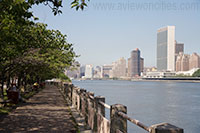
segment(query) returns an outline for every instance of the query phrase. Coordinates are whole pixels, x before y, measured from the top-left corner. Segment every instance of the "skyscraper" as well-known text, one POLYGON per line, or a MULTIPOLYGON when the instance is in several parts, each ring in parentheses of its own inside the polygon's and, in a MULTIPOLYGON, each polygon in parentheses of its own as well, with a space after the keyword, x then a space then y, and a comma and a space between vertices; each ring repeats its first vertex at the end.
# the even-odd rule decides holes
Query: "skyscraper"
POLYGON ((179 71, 188 71, 189 69, 189 65, 190 55, 186 54, 183 54, 181 51, 177 57, 176 64, 176 69, 177 73, 179 71))
POLYGON ((129 72, 129 76, 131 77, 140 76, 141 72, 140 68, 141 69, 140 65, 141 63, 140 51, 137 47, 137 49, 132 51, 131 54, 131 56, 128 62, 128 65, 129 69, 128 67, 129 72))
POLYGON ((91 65, 86 65, 85 68, 85 78, 93 78, 93 66, 91 65))
POLYGON ((80 67, 80 77, 83 78, 81 77, 85 76, 85 65, 84 65, 80 67))
POLYGON ((177 70, 176 66, 177 68, 176 64, 177 58, 179 55, 180 54, 184 54, 184 44, 182 43, 178 43, 176 40, 175 43, 175 68, 177 72, 177 70))
POLYGON ((94 67, 93 73, 93 77, 96 78, 102 78, 102 67, 101 66, 98 66, 94 67))
POLYGON ((175 42, 175 53, 177 56, 180 52, 184 53, 184 43, 178 43, 176 40, 175 42))
POLYGON ((200 68, 200 57, 197 53, 193 53, 190 57, 189 64, 189 68, 190 70, 194 68, 200 68))
POLYGON ((183 53, 179 53, 176 57, 176 69, 177 73, 178 71, 182 71, 181 70, 182 63, 181 65, 183 53))
POLYGON ((103 65, 102 70, 102 74, 103 78, 109 78, 110 76, 110 72, 112 69, 112 65, 103 65))
POLYGON ((112 79, 114 77, 119 78, 126 77, 126 60, 124 58, 120 58, 120 59, 113 63, 113 66, 111 71, 111 75, 110 75, 112 79))
POLYGON ((175 26, 167 26, 167 27, 159 29, 157 32, 157 69, 160 70, 168 70, 175 71, 175 26))
POLYGON ((181 71, 188 71, 189 69, 189 61, 190 55, 184 54, 182 58, 181 67, 181 71))
POLYGON ((140 72, 143 72, 144 70, 144 58, 140 58, 140 72))
POLYGON ((128 63, 127 76, 130 77, 131 77, 131 58, 128 58, 128 63))

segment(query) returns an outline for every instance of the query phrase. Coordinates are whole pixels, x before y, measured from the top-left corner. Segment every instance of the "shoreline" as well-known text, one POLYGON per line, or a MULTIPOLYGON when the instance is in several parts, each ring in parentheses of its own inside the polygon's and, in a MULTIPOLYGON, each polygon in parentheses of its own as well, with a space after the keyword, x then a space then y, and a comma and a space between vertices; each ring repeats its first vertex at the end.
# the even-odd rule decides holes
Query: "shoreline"
POLYGON ((86 79, 72 79, 74 80, 81 81, 88 80, 92 80, 90 81, 95 80, 111 80, 126 81, 141 82, 178 82, 193 83, 200 83, 200 78, 136 78, 138 79, 134 78, 136 79, 132 78, 133 79, 129 78, 131 79, 127 78, 128 79, 119 78, 115 79, 109 78, 91 78, 93 79, 88 78, 86 79))
POLYGON ((146 82, 144 81, 149 82, 177 82, 190 83, 200 83, 200 80, 154 80, 150 79, 152 80, 131 80, 134 81, 141 81, 146 82))

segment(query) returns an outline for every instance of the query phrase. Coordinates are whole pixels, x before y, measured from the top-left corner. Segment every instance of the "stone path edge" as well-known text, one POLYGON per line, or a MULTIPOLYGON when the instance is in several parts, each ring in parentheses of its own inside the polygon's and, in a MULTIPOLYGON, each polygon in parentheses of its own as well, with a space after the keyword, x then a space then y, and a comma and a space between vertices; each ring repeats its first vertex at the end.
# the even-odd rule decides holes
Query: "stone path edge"
POLYGON ((78 111, 76 109, 69 105, 70 101, 68 101, 68 100, 64 94, 62 92, 60 88, 59 89, 59 90, 63 97, 66 103, 71 115, 72 115, 73 121, 75 122, 77 130, 77 133, 92 133, 92 131, 87 129, 88 128, 85 121, 84 117, 82 117, 78 111))

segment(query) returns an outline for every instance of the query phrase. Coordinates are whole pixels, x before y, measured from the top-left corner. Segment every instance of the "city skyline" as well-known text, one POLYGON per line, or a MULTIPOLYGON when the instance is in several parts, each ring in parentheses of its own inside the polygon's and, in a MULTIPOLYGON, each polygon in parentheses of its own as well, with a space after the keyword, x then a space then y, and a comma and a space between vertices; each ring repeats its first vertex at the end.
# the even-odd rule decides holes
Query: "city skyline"
MULTIPOLYGON (((189 56, 190 56, 189 54, 185 54, 184 52, 185 48, 184 47, 184 43, 181 43, 176 40, 175 35, 175 31, 176 27, 174 26, 164 26, 166 27, 159 28, 157 31, 157 55, 156 59, 157 61, 157 65, 149 67, 145 66, 144 65, 144 58, 141 57, 140 51, 137 47, 136 49, 131 51, 131 57, 124 59, 124 56, 119 59, 116 61, 112 61, 112 63, 100 65, 94 65, 90 63, 88 64, 81 64, 81 66, 83 66, 87 67, 87 65, 95 67, 104 66, 109 65, 114 66, 113 73, 110 75, 121 75, 119 70, 123 70, 123 67, 118 69, 119 66, 115 64, 122 64, 120 63, 122 59, 123 59, 125 63, 122 63, 127 69, 127 75, 125 76, 131 77, 140 76, 140 73, 143 72, 144 68, 157 68, 158 71, 172 71, 176 72, 181 71, 187 71, 193 69, 191 68, 196 68, 200 67, 200 57, 194 57, 199 59, 192 59, 194 60, 192 64, 194 64, 195 67, 189 67, 189 65, 191 66, 191 60, 189 56), (184 65, 181 65, 182 62, 188 62, 184 65), (138 60, 133 61, 133 59, 137 59, 138 57, 138 60), (180 60, 184 60, 184 61, 182 61, 180 60), (185 61, 185 60, 189 60, 187 61, 185 61), (181 68, 184 67, 186 68, 181 68)), ((195 55, 198 56, 198 53, 194 52, 191 55, 195 55)), ((114 77, 116 76, 112 76, 110 77, 114 77)), ((117 76, 115 77, 119 77, 121 76, 117 76)))
POLYGON ((122 57, 116 61, 112 62, 112 64, 100 66, 96 66, 96 71, 92 65, 85 65, 85 73, 84 77, 87 78, 93 78, 93 76, 99 78, 103 78, 107 77, 112 78, 130 78, 143 76, 144 77, 151 77, 153 76, 158 77, 162 77, 162 75, 169 75, 173 76, 176 74, 183 74, 190 75, 196 70, 200 67, 200 56, 195 52, 193 52, 190 57, 190 55, 184 53, 184 43, 180 43, 176 40, 175 35, 175 26, 166 26, 157 30, 157 69, 156 67, 146 68, 144 66, 144 58, 141 57, 141 51, 137 48, 131 51, 131 55, 128 59, 124 59, 124 57, 122 57), (90 66, 89 75, 91 76, 86 76, 88 75, 86 71, 87 70, 87 66, 90 66), (96 75, 94 76, 94 72, 96 75))
MULTIPOLYGON (((126 4, 127 3, 121 0, 117 1, 96 0, 88 3, 88 7, 83 11, 76 11, 70 8, 70 3, 64 2, 62 10, 63 14, 55 16, 51 13, 49 8, 41 5, 33 7, 33 11, 35 15, 40 18, 39 22, 47 23, 49 28, 57 29, 68 36, 68 41, 74 44, 74 48, 76 53, 81 56, 76 59, 83 64, 92 64, 96 66, 98 65, 109 64, 115 60, 119 59, 120 57, 129 58, 129 51, 133 49, 138 47, 143 52, 143 56, 145 59, 145 66, 149 67, 152 66, 156 66, 156 30, 161 27, 168 25, 172 25, 176 26, 176 38, 180 43, 184 43, 186 51, 184 52, 191 54, 195 52, 199 53, 198 48, 199 48, 200 40, 198 36, 198 33, 200 29, 199 22, 200 24, 200 17, 199 10, 192 9, 178 10, 148 10, 140 9, 127 11, 123 10, 116 10, 96 9, 95 5, 99 3, 122 3, 126 4)), ((144 0, 137 0, 133 2, 136 4, 145 4, 144 0)), ((176 1, 175 4, 180 5, 188 2, 185 0, 180 1, 176 1)), ((195 2, 200 3, 200 1, 192 0, 188 3, 191 4, 195 2)), ((153 4, 159 0, 155 1, 150 0, 148 2, 153 4)), ((175 2, 173 1, 167 1, 170 2, 175 2)))
MULTIPOLYGON (((175 26, 169 26, 158 29, 157 32, 157 68, 155 67, 144 67, 144 58, 141 57, 141 51, 137 48, 131 51, 130 57, 127 60, 123 57, 119 58, 117 61, 113 61, 112 64, 105 65, 99 66, 93 66, 92 64, 82 65, 77 65, 75 66, 80 66, 74 71, 69 70, 71 69, 66 70, 68 76, 73 79, 74 78, 88 78, 90 79, 95 78, 99 79, 100 78, 119 78, 123 79, 140 78, 163 78, 167 76, 171 76, 180 75, 190 76, 196 71, 200 68, 200 56, 195 52, 194 52, 190 55, 184 53, 184 43, 180 43, 175 40, 175 26)), ((80 64, 77 62, 73 63, 76 64, 80 64)))
MULTIPOLYGON (((157 31, 157 52, 156 56, 157 55, 156 59, 157 61, 155 66, 144 66, 144 61, 142 62, 143 66, 144 67, 148 68, 149 67, 154 67, 158 68, 159 71, 166 70, 173 71, 177 71, 176 68, 176 61, 178 56, 183 53, 184 55, 185 46, 183 42, 181 42, 181 43, 176 40, 175 35, 176 34, 175 29, 177 27, 173 26, 166 26, 159 28, 157 31), (164 57, 164 61, 162 58, 163 61, 159 61, 159 58, 162 56, 163 59, 164 57), (163 50, 163 46, 165 47, 163 50), (165 53, 165 55, 162 54, 165 53), (161 46, 162 44, 162 48, 161 46), (159 65, 161 66, 158 66, 159 65)), ((98 66, 109 65, 115 63, 115 62, 111 61, 113 62, 108 64, 94 65, 90 63, 89 64, 94 66, 98 66)), ((126 60, 127 62, 126 66, 128 67, 126 68, 130 67, 130 61, 131 61, 129 57, 126 60)), ((198 54, 198 53, 193 51, 191 54, 195 54, 194 53, 198 54)), ((81 64, 84 66, 89 65, 87 64, 81 64)), ((137 47, 136 50, 137 51, 138 49, 140 54, 140 52, 140 51, 137 47)), ((134 50, 130 53, 132 54, 135 50, 134 50)), ((123 56, 119 59, 124 58, 124 56, 123 56)), ((129 71, 129 76, 130 74, 130 70, 126 70, 129 71)), ((139 59, 142 60, 144 60, 144 58, 139 59)), ((140 63, 141 65, 141 60, 140 63)), ((139 53, 139 57, 140 55, 139 53)), ((140 71, 139 69, 138 71, 140 71)))

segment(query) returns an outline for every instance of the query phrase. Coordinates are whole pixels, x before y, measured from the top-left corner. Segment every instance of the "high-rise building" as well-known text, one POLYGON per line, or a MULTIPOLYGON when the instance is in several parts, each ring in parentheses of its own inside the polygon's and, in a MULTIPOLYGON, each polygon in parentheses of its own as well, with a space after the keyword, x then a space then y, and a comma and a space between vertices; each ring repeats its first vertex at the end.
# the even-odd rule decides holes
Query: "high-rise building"
POLYGON ((101 66, 97 66, 94 68, 93 77, 96 78, 102 78, 102 67, 101 66))
MULTIPOLYGON (((175 65, 176 65, 177 57, 180 53, 184 53, 184 44, 183 43, 179 43, 177 41, 175 41, 175 65)), ((177 69, 175 68, 177 70, 177 69)), ((176 67, 176 66, 175 66, 176 67)))
POLYGON ((102 70, 102 77, 105 78, 109 78, 110 76, 110 72, 112 69, 112 65, 103 65, 102 70))
POLYGON ((195 68, 200 68, 200 56, 196 53, 191 54, 193 55, 184 54, 181 52, 180 52, 177 57, 176 64, 176 69, 177 73, 179 71, 188 71, 195 68))
POLYGON ((175 53, 177 56, 180 52, 184 53, 184 43, 178 43, 176 40, 175 42, 175 53))
POLYGON ((93 78, 93 66, 91 65, 86 65, 85 68, 85 78, 93 78))
POLYGON ((177 73, 179 71, 181 71, 181 65, 183 53, 179 53, 176 58, 176 69, 177 73))
POLYGON ((190 56, 185 54, 184 54, 182 58, 181 67, 181 71, 188 71, 189 69, 189 62, 190 56))
POLYGON ((194 68, 200 68, 200 57, 197 53, 193 53, 190 57, 189 64, 189 68, 190 70, 194 68))
POLYGON ((140 71, 143 72, 144 70, 144 58, 140 58, 140 71))
POLYGON ((119 78, 126 77, 126 60, 124 58, 120 58, 120 59, 113 63, 113 65, 110 77, 113 78, 114 77, 119 78))
POLYGON ((132 51, 131 54, 131 77, 138 76, 140 76, 140 71, 141 73, 140 68, 140 51, 137 47, 137 49, 132 51))
MULTIPOLYGON (((128 76, 131 77, 140 76, 141 74, 141 64, 145 64, 141 61, 140 52, 140 51, 137 47, 137 49, 132 51, 131 54, 131 56, 128 60, 128 76)), ((143 58, 142 60, 144 61, 143 58)))
POLYGON ((176 69, 177 73, 179 71, 188 71, 189 69, 189 65, 190 55, 185 54, 184 55, 181 51, 177 57, 176 64, 176 69))
POLYGON ((127 76, 130 77, 131 77, 131 58, 128 58, 128 63, 127 76))
POLYGON ((167 26, 167 27, 159 29, 157 32, 157 69, 160 70, 168 70, 175 71, 175 26, 167 26))
POLYGON ((86 69, 85 65, 84 65, 80 67, 80 78, 84 77, 85 75, 85 67, 86 69))

